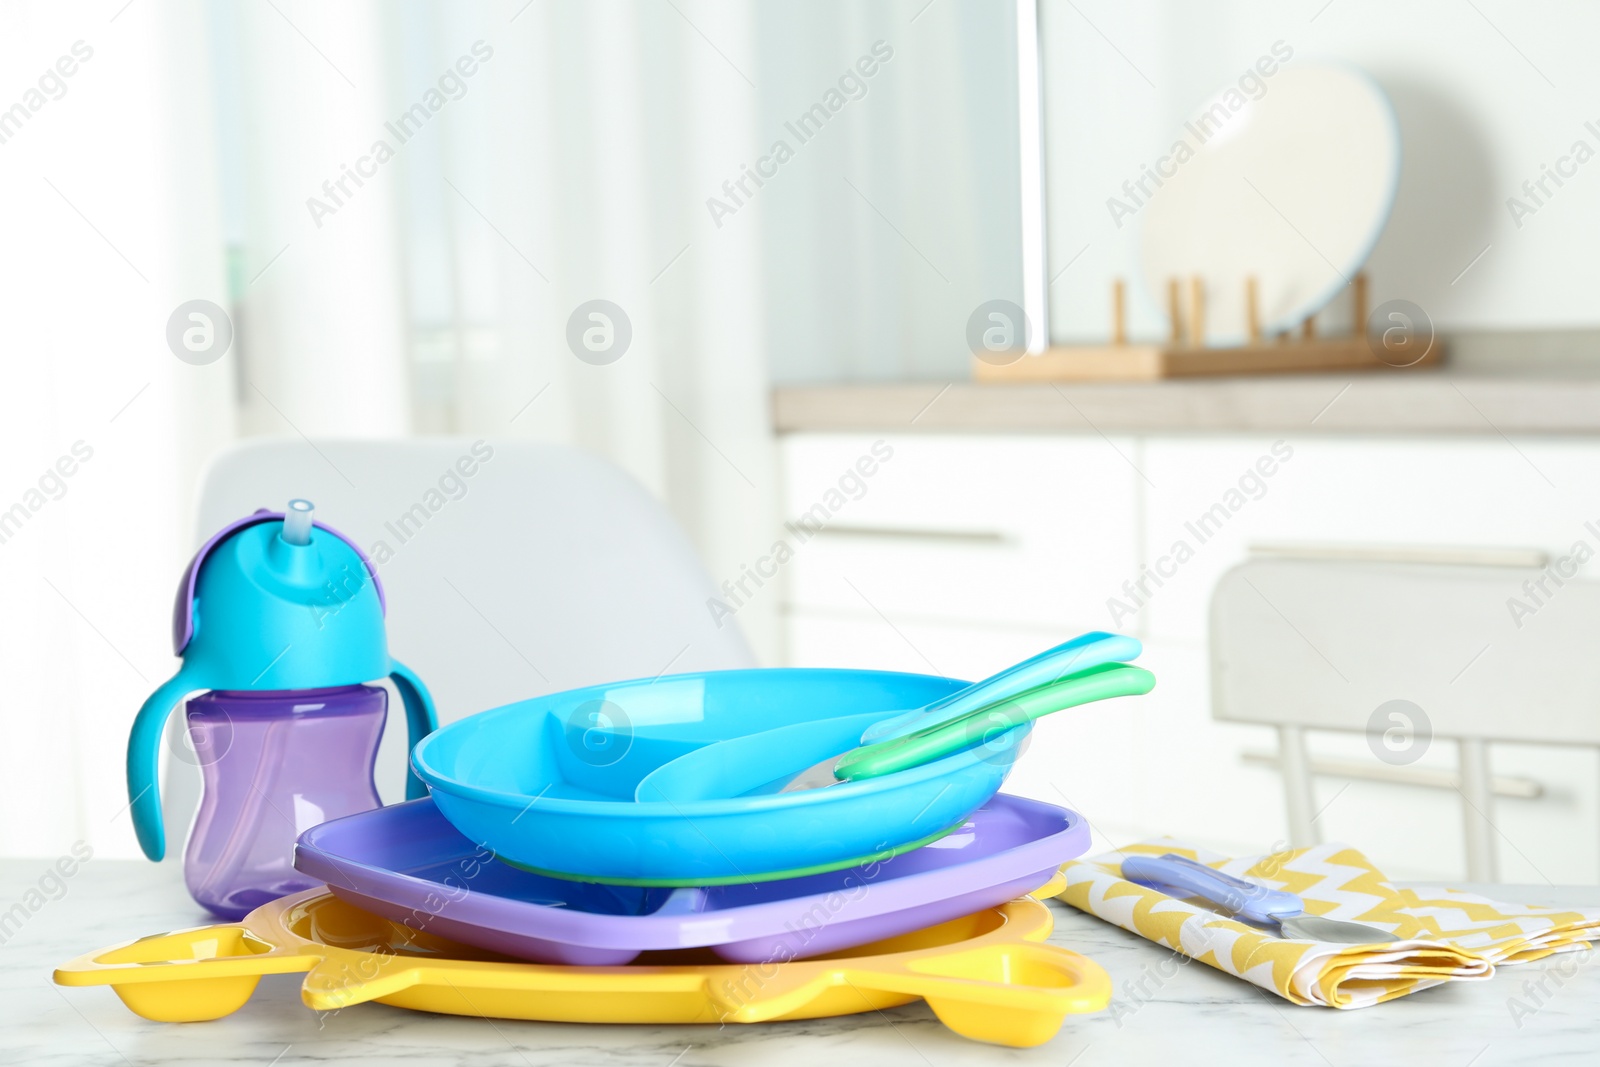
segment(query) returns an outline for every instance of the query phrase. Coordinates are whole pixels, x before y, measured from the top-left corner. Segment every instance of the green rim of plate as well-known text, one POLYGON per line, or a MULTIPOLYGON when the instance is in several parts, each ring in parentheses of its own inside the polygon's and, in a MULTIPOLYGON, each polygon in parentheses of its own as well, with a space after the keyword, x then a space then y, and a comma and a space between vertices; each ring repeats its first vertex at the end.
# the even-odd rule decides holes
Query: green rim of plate
POLYGON ((964 818, 955 824, 928 836, 896 847, 839 862, 792 868, 753 876, 740 875, 716 878, 663 879, 637 878, 600 878, 590 875, 584 876, 537 867, 510 860, 497 853, 496 858, 510 866, 523 871, 562 880, 648 888, 695 888, 777 881, 840 870, 885 860, 932 843, 956 831, 969 820, 964 818))

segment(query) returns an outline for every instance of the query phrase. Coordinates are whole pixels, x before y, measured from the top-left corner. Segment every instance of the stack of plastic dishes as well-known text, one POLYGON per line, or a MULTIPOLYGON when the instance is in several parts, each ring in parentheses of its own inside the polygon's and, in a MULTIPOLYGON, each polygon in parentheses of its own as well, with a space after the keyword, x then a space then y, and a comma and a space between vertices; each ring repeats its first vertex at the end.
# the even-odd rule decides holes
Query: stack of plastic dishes
POLYGON ((674 950, 700 949, 720 961, 757 965, 818 958, 922 931, 997 907, 1049 883, 1061 863, 1086 851, 1089 833, 1079 815, 1050 805, 997 794, 1036 717, 1090 701, 1148 691, 1154 678, 1127 663, 1142 650, 1131 638, 1094 632, 1053 648, 975 685, 933 676, 804 669, 719 672, 620 683, 549 695, 475 715, 446 727, 415 746, 412 762, 432 798, 324 824, 302 836, 296 862, 302 872, 325 880, 335 895, 378 916, 464 944, 544 964, 619 967, 674 950))

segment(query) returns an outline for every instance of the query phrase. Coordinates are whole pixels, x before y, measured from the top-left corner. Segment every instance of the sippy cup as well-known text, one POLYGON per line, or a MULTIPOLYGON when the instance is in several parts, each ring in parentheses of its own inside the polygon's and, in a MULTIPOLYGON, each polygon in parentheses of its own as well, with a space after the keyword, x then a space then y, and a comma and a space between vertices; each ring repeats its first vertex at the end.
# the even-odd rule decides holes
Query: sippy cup
MULTIPOLYGON (((318 884, 293 868, 294 842, 303 831, 323 822, 380 806, 372 772, 387 712, 387 690, 368 683, 388 677, 402 696, 412 746, 437 726, 431 697, 416 675, 388 655, 384 625, 385 599, 375 568, 349 538, 314 520, 310 502, 293 499, 284 514, 261 510, 222 529, 199 550, 180 581, 173 617, 173 645, 183 664, 139 709, 130 737, 127 760, 128 789, 135 830, 146 857, 162 860, 165 842, 157 776, 160 743, 166 720, 186 698, 187 733, 202 771, 203 792, 184 856, 185 879, 194 900, 224 920, 236 920, 268 900, 318 884)), ((408 773, 407 797, 426 795, 420 780, 408 773)))

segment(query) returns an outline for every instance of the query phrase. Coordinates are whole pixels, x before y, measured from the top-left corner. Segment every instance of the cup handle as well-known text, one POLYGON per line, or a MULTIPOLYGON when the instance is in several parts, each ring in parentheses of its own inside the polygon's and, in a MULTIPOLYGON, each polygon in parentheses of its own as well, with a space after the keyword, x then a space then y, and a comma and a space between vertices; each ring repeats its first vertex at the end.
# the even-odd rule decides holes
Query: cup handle
POLYGON ((133 824, 141 848, 149 860, 161 861, 165 854, 165 839, 158 778, 160 744, 167 720, 189 693, 209 688, 189 664, 185 663, 175 675, 156 689, 139 709, 129 736, 126 760, 127 787, 133 824))
POLYGON ((407 799, 417 799, 429 795, 426 786, 417 775, 409 760, 409 752, 425 736, 438 728, 437 717, 432 697, 418 675, 398 660, 391 658, 390 677, 399 693, 406 712, 408 728, 407 799))

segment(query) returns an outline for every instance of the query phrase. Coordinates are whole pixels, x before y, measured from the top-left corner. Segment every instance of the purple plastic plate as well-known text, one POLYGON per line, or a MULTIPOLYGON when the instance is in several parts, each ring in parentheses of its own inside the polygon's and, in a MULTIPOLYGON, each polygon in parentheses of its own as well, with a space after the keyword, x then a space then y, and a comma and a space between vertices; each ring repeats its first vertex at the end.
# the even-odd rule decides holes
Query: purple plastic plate
POLYGON ((934 843, 879 863, 788 880, 697 889, 627 887, 554 879, 508 866, 460 834, 426 797, 317 825, 299 837, 294 866, 325 882, 335 895, 386 918, 480 948, 538 962, 594 966, 625 964, 645 951, 709 948, 725 961, 745 963, 780 961, 831 953, 944 922, 1006 901, 1046 884, 1060 864, 1085 852, 1090 836, 1083 818, 1067 809, 1016 797, 997 794, 961 828, 934 843))

